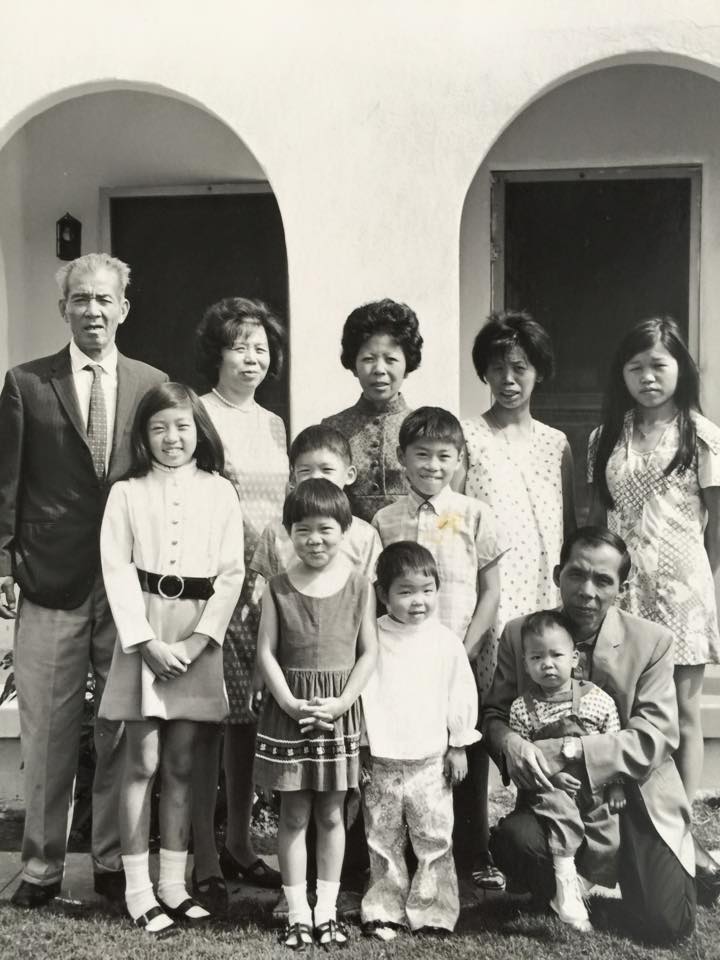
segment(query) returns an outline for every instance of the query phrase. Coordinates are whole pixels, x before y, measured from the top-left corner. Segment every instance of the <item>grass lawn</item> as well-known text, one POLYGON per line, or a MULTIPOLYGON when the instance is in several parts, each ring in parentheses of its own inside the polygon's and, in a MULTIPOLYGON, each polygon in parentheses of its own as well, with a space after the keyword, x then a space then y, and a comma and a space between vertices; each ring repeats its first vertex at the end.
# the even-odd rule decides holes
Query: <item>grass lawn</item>
MULTIPOLYGON (((451 938, 441 939, 402 934, 391 944, 379 944, 362 937, 357 926, 351 927, 351 942, 339 955, 348 960, 391 958, 474 960, 574 960, 720 960, 720 908, 698 910, 697 930, 691 939, 681 944, 665 948, 637 943, 623 934, 622 907, 620 901, 592 898, 591 911, 596 930, 591 936, 572 932, 552 916, 531 911, 524 901, 488 901, 463 911, 457 932, 451 938)), ((150 942, 122 916, 91 907, 57 901, 51 906, 33 913, 17 910, 4 902, 0 908, 0 959, 31 960, 139 960, 150 957, 159 960, 260 960, 267 958, 293 955, 277 943, 277 931, 270 927, 270 918, 259 913, 216 924, 201 932, 183 932, 162 943, 150 942)), ((711 799, 694 804, 695 832, 707 846, 720 849, 720 799, 711 799)), ((507 809, 509 798, 499 791, 492 799, 497 813, 507 809)))

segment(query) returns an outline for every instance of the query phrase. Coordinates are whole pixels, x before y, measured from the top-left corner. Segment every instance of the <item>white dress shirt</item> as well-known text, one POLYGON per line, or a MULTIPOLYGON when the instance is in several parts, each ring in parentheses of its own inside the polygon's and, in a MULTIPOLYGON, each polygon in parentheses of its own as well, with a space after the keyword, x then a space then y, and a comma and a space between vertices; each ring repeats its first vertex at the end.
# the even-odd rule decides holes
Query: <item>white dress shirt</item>
POLYGON ((105 456, 105 467, 108 468, 113 439, 117 396, 117 371, 118 351, 114 345, 109 354, 100 361, 92 360, 78 348, 74 340, 70 340, 70 357, 74 383, 80 411, 86 428, 88 423, 91 390, 93 381, 93 371, 84 369, 87 364, 98 364, 101 368, 101 385, 104 394, 107 416, 107 442, 105 456))

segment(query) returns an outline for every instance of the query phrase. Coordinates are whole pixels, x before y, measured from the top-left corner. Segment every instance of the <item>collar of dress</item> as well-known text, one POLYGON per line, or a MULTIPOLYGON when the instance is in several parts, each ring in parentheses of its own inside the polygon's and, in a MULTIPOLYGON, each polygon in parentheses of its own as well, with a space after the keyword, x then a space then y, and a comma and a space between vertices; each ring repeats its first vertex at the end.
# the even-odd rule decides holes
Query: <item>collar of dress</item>
POLYGON ((386 403, 374 403, 369 400, 362 394, 355 406, 358 411, 364 415, 373 417, 390 415, 395 413, 407 411, 408 407, 400 392, 393 399, 386 403))

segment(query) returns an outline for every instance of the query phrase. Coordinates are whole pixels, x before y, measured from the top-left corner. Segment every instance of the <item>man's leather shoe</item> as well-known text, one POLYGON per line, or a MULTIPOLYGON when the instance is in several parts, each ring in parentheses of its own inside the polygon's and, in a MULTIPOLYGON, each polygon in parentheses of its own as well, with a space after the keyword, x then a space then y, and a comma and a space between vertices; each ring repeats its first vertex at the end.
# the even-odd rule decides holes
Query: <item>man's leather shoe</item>
POLYGON ((34 884, 23 880, 11 898, 11 903, 15 906, 30 909, 44 906, 51 900, 60 894, 61 882, 56 882, 45 885, 34 884))
POLYGON ((124 903, 126 881, 123 869, 116 871, 94 872, 94 891, 113 903, 124 903))
POLYGON ((697 901, 699 905, 707 907, 713 906, 717 901, 720 894, 720 865, 714 868, 705 865, 696 864, 696 883, 697 901))

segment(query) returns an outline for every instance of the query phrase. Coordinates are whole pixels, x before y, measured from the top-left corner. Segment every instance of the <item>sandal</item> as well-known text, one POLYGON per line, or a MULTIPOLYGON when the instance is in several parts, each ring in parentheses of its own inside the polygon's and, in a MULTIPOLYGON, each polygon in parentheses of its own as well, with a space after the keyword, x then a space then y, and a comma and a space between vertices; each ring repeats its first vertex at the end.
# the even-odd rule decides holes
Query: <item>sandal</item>
POLYGON ((162 911, 168 915, 171 919, 187 925, 196 927, 207 923, 211 918, 210 913, 199 903, 189 896, 174 909, 165 903, 158 897, 158 902, 162 911), (203 911, 202 915, 198 916, 192 914, 193 909, 203 911))
POLYGON ((160 940, 168 938, 178 932, 178 928, 169 915, 161 906, 155 905, 146 912, 138 917, 133 919, 134 924, 141 929, 149 937, 156 940, 160 940), (162 929, 153 930, 148 928, 151 921, 163 915, 172 921, 162 929))
POLYGON ((281 944, 294 951, 301 951, 313 944, 313 934, 312 929, 309 924, 297 922, 293 924, 287 924, 279 938, 281 944))
POLYGON ((259 857, 247 867, 243 867, 225 847, 220 853, 220 865, 223 876, 226 880, 236 880, 241 879, 253 885, 270 889, 279 889, 283 886, 280 872, 272 868, 259 857))
POLYGON ((344 923, 330 919, 314 927, 315 943, 325 949, 329 949, 334 947, 345 948, 348 944, 348 930, 344 923))
POLYGON ((223 917, 227 914, 229 905, 227 887, 224 879, 220 876, 212 876, 199 881, 194 868, 191 875, 191 892, 194 898, 213 915, 223 917))
POLYGON ((378 920, 363 922, 361 929, 364 936, 386 942, 393 940, 397 937, 397 925, 388 921, 378 920))
POLYGON ((481 889, 498 891, 504 889, 506 884, 505 876, 494 864, 490 863, 472 872, 472 879, 475 886, 481 889))

